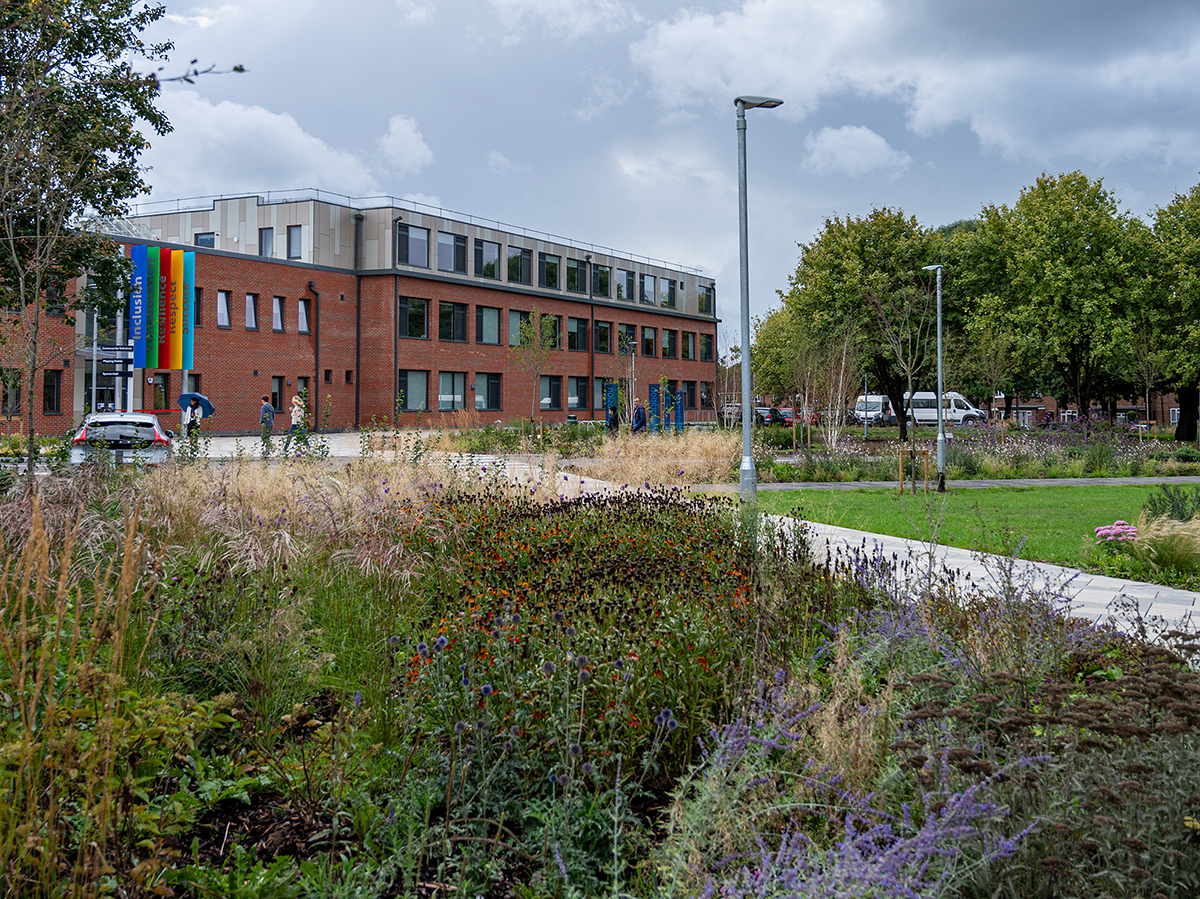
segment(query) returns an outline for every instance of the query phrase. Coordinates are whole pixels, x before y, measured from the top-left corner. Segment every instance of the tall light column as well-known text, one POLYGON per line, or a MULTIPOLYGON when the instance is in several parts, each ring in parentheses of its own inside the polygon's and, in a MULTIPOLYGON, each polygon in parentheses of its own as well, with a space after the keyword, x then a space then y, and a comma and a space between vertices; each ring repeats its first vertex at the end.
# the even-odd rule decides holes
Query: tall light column
POLYGON ((942 308, 942 264, 923 266, 923 270, 936 270, 936 285, 937 333, 936 341, 937 357, 937 390, 938 430, 936 448, 938 479, 937 493, 945 493, 945 442, 944 417, 943 337, 942 308))
POLYGON ((734 100, 737 113, 739 209, 741 316, 741 411, 743 438, 743 452, 740 470, 740 496, 743 503, 754 503, 757 497, 756 473, 751 451, 751 429, 753 418, 751 399, 749 281, 748 270, 748 227, 745 126, 745 110, 753 108, 774 108, 782 105, 783 100, 757 96, 742 96, 734 100))

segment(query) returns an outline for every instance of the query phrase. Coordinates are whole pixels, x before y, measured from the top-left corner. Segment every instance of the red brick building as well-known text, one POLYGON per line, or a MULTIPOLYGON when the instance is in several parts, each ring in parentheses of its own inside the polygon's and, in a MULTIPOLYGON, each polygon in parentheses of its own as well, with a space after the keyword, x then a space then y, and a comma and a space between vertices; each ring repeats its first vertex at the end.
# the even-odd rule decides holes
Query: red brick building
MULTIPOLYGON (((186 389, 206 393, 217 408, 213 429, 228 432, 256 430, 261 396, 269 394, 278 410, 301 388, 318 399, 317 418, 332 428, 352 428, 399 413, 402 424, 438 423, 470 417, 485 423, 529 418, 534 407, 539 421, 603 420, 605 383, 623 381, 646 401, 649 385, 665 380, 669 390, 682 395, 687 421, 713 418, 717 360, 714 282, 697 271, 592 245, 390 199, 370 204, 312 191, 301 195, 207 199, 188 209, 183 201, 130 218, 115 240, 196 251, 194 365, 184 386, 181 371, 139 370, 133 376, 133 408, 175 408, 175 399, 186 389), (538 379, 517 367, 512 351, 522 319, 535 309, 556 319, 559 343, 538 379)), ((84 349, 72 380, 77 418, 90 400, 90 352, 84 349)), ((110 378, 98 377, 99 403, 129 404, 110 378)))

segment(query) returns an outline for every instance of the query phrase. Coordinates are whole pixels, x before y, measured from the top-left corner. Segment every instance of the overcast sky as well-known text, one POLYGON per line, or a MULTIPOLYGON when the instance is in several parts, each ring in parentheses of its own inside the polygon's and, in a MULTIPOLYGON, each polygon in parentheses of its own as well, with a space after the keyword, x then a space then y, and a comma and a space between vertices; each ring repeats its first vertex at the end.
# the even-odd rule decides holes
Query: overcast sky
POLYGON ((146 154, 154 199, 313 187, 353 196, 388 194, 702 269, 717 280, 722 345, 737 337, 739 321, 735 95, 779 96, 783 107, 748 111, 751 304, 756 316, 774 309, 798 258, 797 242, 812 240, 826 216, 865 215, 876 205, 898 206, 932 227, 977 215, 984 203, 1011 203, 1042 171, 1101 175, 1129 211, 1145 217, 1200 180, 1200 8, 1197 2, 1093 0, 784 0, 632 2, 621 0, 253 0, 167 1, 167 15, 150 36, 176 43, 166 76, 188 64, 244 65, 248 71, 165 87, 161 103, 175 127, 146 154))

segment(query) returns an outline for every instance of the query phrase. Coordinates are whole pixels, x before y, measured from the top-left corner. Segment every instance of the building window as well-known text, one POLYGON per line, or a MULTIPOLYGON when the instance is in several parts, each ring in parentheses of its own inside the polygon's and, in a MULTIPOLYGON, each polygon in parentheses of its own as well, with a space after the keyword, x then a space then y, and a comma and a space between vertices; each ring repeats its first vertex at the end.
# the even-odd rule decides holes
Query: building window
POLYGON ((606 385, 615 383, 612 379, 604 378, 595 378, 593 381, 593 403, 592 408, 597 409, 605 409, 606 405, 606 385))
POLYGON ((429 267, 428 247, 429 235, 428 229, 396 224, 396 261, 398 265, 406 265, 425 268, 429 267))
POLYGON ((520 343, 521 325, 529 322, 531 313, 514 310, 509 310, 509 346, 518 346, 520 343))
POLYGON ((448 341, 465 342, 467 338, 467 305, 459 303, 439 302, 439 340, 448 341))
POLYGON ((215 248, 215 232, 197 232, 194 236, 194 246, 202 248, 215 248))
POLYGON ((428 300, 421 298, 399 297, 399 337, 424 338, 428 337, 427 320, 427 314, 428 300))
POLYGON ((634 282, 635 276, 633 271, 617 269, 616 299, 620 300, 631 301, 634 299, 634 282))
POLYGON ((654 275, 642 274, 640 277, 639 302, 646 304, 656 304, 656 280, 654 275))
MULTIPOLYGON (((153 408, 157 410, 164 410, 169 408, 169 399, 172 395, 171 384, 171 372, 160 372, 153 375, 154 381, 153 385, 147 385, 152 390, 153 408)), ((102 402, 98 399, 98 405, 103 409, 102 402)))
POLYGON ((684 405, 685 410, 692 410, 696 409, 696 381, 683 381, 684 405))
POLYGON ((324 383, 328 384, 332 383, 332 369, 325 369, 323 375, 324 383))
POLYGON ((447 411, 465 408, 465 372, 439 372, 438 383, 438 411, 447 411))
POLYGON ((673 329, 663 329, 662 336, 662 358, 667 358, 672 359, 676 358, 678 350, 678 332, 673 329))
POLYGON ((43 374, 43 414, 61 414, 61 369, 46 369, 43 374))
POLYGON ((194 288, 193 307, 195 319, 194 325, 197 329, 203 327, 203 289, 198 286, 194 288))
POLYGON ((224 290, 217 290, 217 306, 216 313, 217 327, 227 329, 231 327, 230 312, 230 291, 224 290))
POLYGON ((257 295, 246 293, 245 320, 245 326, 246 330, 257 330, 257 295))
POLYGON ((714 337, 710 334, 699 334, 700 348, 700 361, 705 362, 710 362, 714 361, 714 337))
POLYGON ((618 326, 618 352, 622 355, 633 353, 636 349, 636 326, 630 324, 620 323, 618 326))
POLYGON ((597 296, 604 297, 611 297, 611 267, 606 265, 593 265, 592 272, 592 293, 597 296))
POLYGON ((284 332, 284 323, 283 312, 284 298, 279 296, 274 296, 272 303, 272 328, 274 332, 284 332))
POLYGON ((588 378, 571 376, 568 379, 568 409, 575 410, 585 410, 589 408, 588 399, 588 378))
POLYGON ((659 306, 670 308, 675 308, 676 304, 676 280, 665 278, 659 278, 659 306))
POLYGON ((594 331, 595 351, 599 353, 612 353, 611 341, 612 331, 612 323, 605 321, 597 321, 594 325, 594 331))
POLYGON ((271 376, 271 405, 277 412, 283 409, 284 376, 271 376))
POLYGON ((273 256, 274 246, 274 228, 259 228, 259 256, 269 257, 273 256))
POLYGON ((698 289, 698 310, 699 314, 713 315, 715 308, 715 286, 700 286, 698 289))
POLYGON ((652 327, 642 326, 642 347, 641 354, 645 357, 651 357, 656 356, 657 329, 652 327))
POLYGON ((696 360, 696 332, 685 332, 682 335, 682 349, 681 358, 685 360, 696 360))
POLYGON ((588 351, 588 320, 570 317, 567 323, 567 350, 588 351))
POLYGON ((540 407, 541 411, 561 410, 561 376, 555 375, 543 375, 540 379, 540 407))
POLYGON ((540 287, 557 290, 559 286, 559 276, 560 256, 552 254, 538 253, 538 268, 539 278, 538 283, 540 287))
POLYGON ((482 344, 500 345, 500 318, 501 310, 497 308, 481 306, 476 306, 476 342, 482 344))
POLYGON ((570 292, 581 293, 587 293, 587 260, 568 259, 566 263, 566 284, 565 289, 570 292))
POLYGON ((532 250, 511 246, 507 246, 508 282, 530 285, 532 281, 532 250))
POLYGON ((428 407, 427 399, 428 377, 428 371, 408 370, 399 370, 398 375, 398 388, 397 407, 403 411, 426 411, 428 407))
POLYGON ((702 381, 700 384, 700 405, 701 409, 714 409, 714 399, 712 382, 702 381))
POLYGON ((297 306, 297 329, 299 333, 309 333, 309 318, 308 316, 309 302, 308 298, 299 298, 297 306))
POLYGON ((201 386, 201 376, 199 373, 189 372, 187 379, 187 392, 198 393, 202 393, 201 386))
POLYGON ((501 373, 476 373, 475 398, 475 408, 480 411, 501 411, 501 373))
POLYGON ((496 279, 500 278, 499 260, 500 256, 500 244, 476 238, 474 242, 475 270, 475 276, 496 279))
MULTIPOLYGON (((306 376, 298 376, 296 380, 297 392, 306 402, 310 399, 309 386, 309 378, 306 376)), ((195 392, 200 392, 197 387, 195 392)))
MULTIPOLYGON (((551 349, 561 349, 562 345, 562 335, 563 317, 560 315, 553 315, 553 325, 551 349)), ((545 325, 543 320, 542 328, 544 329, 545 325)), ((546 319, 545 314, 542 319, 546 319)))
POLYGON ((439 232, 437 238, 437 270, 446 272, 466 274, 467 246, 467 240, 465 236, 439 232))
POLYGON ((287 258, 295 260, 302 257, 302 225, 289 225, 287 228, 287 258))

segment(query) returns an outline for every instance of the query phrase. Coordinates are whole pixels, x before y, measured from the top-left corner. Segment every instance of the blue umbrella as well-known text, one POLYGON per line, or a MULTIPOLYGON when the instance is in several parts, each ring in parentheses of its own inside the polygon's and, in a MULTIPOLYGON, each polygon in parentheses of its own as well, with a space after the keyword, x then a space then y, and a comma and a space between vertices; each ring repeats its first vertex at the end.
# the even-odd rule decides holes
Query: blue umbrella
POLYGON ((197 393, 184 393, 179 397, 178 404, 181 409, 185 409, 190 405, 190 401, 194 398, 198 400, 204 418, 211 417, 216 409, 211 401, 205 395, 197 393))

